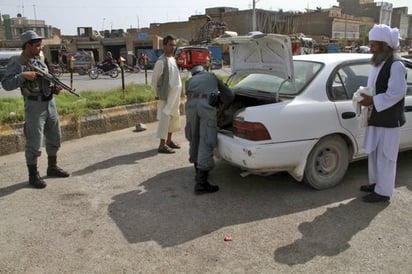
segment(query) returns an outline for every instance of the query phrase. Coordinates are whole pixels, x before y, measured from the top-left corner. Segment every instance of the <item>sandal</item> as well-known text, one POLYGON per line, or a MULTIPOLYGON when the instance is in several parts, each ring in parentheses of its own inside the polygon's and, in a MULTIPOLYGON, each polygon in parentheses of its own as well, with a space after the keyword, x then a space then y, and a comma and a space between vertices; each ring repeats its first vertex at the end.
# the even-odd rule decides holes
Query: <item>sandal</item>
POLYGON ((167 146, 174 149, 179 149, 182 147, 180 145, 176 144, 172 141, 168 142, 167 141, 167 146))
POLYGON ((158 148, 158 153, 171 154, 175 153, 175 151, 171 149, 171 148, 166 145, 163 146, 158 148))

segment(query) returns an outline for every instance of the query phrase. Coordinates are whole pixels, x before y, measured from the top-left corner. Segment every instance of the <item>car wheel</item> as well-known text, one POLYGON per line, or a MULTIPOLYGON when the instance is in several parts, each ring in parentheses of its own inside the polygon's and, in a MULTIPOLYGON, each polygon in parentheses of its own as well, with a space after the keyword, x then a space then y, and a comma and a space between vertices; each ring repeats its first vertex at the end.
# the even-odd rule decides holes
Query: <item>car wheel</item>
POLYGON ((306 164, 303 181, 318 190, 330 188, 338 184, 344 176, 347 170, 349 163, 349 155, 348 146, 344 140, 339 136, 329 136, 320 140, 315 146, 310 153, 306 164))

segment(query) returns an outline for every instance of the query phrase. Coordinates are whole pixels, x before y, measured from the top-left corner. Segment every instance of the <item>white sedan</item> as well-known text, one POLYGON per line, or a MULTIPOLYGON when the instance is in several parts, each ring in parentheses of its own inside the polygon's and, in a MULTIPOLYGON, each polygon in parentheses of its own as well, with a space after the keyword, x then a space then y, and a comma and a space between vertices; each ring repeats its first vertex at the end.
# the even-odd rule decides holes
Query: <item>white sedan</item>
MULTIPOLYGON (((251 174, 267 175, 281 171, 286 171, 298 181, 304 181, 316 189, 325 189, 336 185, 342 180, 351 161, 365 157, 364 151, 362 147, 365 129, 362 124, 361 117, 356 114, 352 99, 353 93, 361 86, 366 86, 370 68, 370 54, 340 53, 336 54, 320 54, 293 56, 293 65, 290 71, 286 65, 282 73, 268 73, 251 69, 250 74, 243 70, 240 81, 233 87, 236 98, 231 108, 220 114, 217 152, 217 156, 251 174)), ((404 59, 408 72, 408 87, 405 105, 406 124, 401 128, 401 136, 400 149, 412 149, 412 62, 404 59)), ((239 44, 233 44, 232 50, 235 52, 239 44)), ((248 56, 243 54, 240 59, 246 60, 248 56)), ((231 54, 231 58, 236 58, 235 53, 231 54)))

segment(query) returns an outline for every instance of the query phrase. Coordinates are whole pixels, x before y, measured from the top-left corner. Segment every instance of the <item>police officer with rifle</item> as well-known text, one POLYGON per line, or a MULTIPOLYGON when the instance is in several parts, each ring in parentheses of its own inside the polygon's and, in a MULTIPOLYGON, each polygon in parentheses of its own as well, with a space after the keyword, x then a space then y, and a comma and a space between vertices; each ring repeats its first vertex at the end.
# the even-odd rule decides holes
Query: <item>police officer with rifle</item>
POLYGON ((5 90, 12 90, 20 87, 24 99, 25 113, 24 135, 26 139, 25 150, 26 163, 28 167, 29 179, 29 184, 36 188, 42 188, 46 187, 46 182, 41 178, 37 169, 37 162, 38 158, 41 154, 41 148, 44 136, 45 140, 45 146, 48 157, 47 177, 67 177, 71 175, 68 172, 60 168, 57 164, 57 153, 61 144, 61 132, 58 115, 54 98, 63 88, 78 96, 74 91, 56 78, 48 73, 47 67, 39 57, 40 52, 42 49, 42 37, 30 30, 25 32, 21 35, 22 47, 23 51, 20 56, 13 57, 7 66, 5 74, 2 80, 2 85, 5 90))
POLYGON ((187 101, 185 105, 186 119, 185 135, 189 143, 189 161, 194 164, 196 174, 195 177, 196 184, 194 190, 196 195, 211 193, 218 191, 219 187, 208 182, 209 171, 214 167, 213 151, 217 143, 217 107, 220 106, 223 110, 230 106, 234 99, 233 91, 229 88, 219 79, 213 74, 206 71, 203 66, 199 65, 191 69, 192 77, 186 82, 186 91, 187 101))

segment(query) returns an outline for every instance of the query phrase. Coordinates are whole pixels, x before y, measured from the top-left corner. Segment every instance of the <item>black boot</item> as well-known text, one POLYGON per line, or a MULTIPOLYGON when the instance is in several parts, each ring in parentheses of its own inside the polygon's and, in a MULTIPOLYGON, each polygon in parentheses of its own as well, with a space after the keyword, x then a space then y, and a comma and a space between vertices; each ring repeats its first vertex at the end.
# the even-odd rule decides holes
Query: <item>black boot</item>
POLYGON ((45 188, 47 185, 45 181, 40 178, 37 168, 37 165, 35 164, 33 165, 26 165, 28 166, 29 178, 29 184, 36 188, 45 188))
POLYGON ((197 167, 197 163, 194 163, 195 173, 195 180, 197 183, 198 179, 198 175, 199 169, 197 167))
POLYGON ((216 185, 211 185, 207 180, 209 171, 198 169, 196 183, 194 191, 196 195, 206 194, 207 193, 211 193, 215 192, 219 190, 219 187, 216 185))
POLYGON ((47 177, 69 177, 70 175, 69 173, 57 166, 57 157, 55 156, 50 156, 49 155, 48 160, 47 177))

